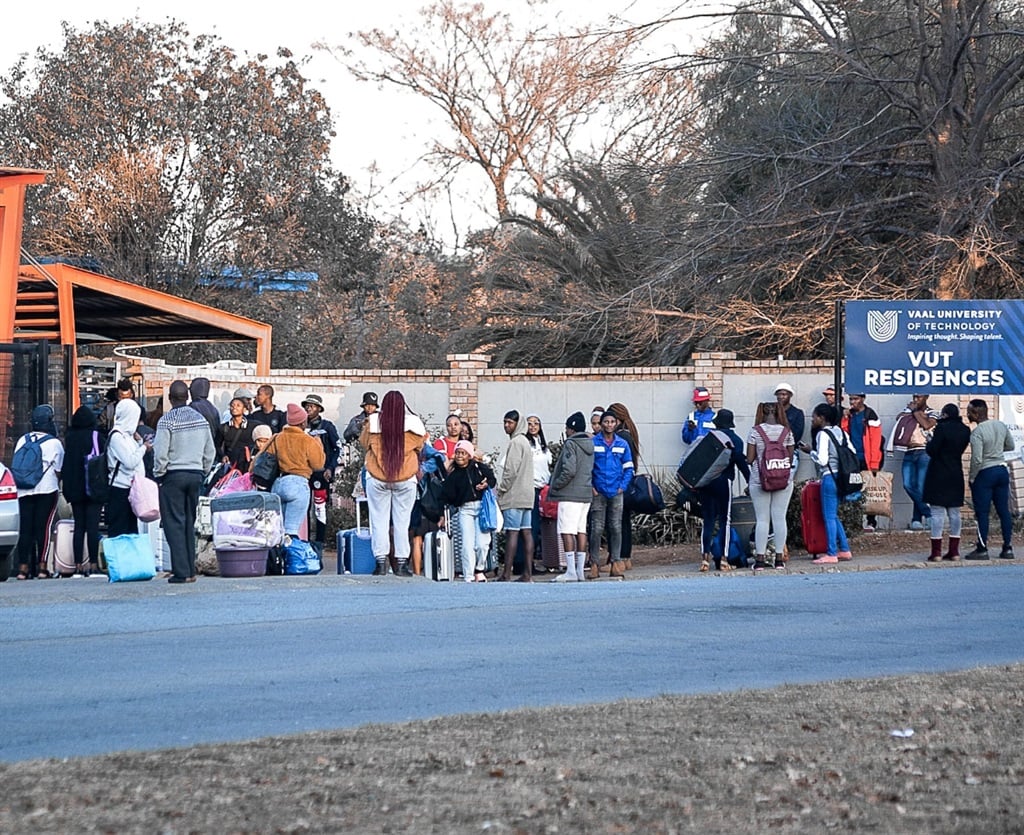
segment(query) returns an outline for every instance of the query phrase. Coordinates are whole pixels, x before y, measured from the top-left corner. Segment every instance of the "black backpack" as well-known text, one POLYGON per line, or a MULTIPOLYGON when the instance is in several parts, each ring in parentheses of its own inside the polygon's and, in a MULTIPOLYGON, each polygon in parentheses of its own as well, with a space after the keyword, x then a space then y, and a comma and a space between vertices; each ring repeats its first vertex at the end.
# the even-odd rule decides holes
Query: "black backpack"
POLYGON ((863 487, 863 480, 860 468, 859 458, 849 442, 845 430, 842 434, 841 442, 837 441, 833 433, 826 428, 822 430, 826 432, 831 443, 836 446, 838 462, 837 471, 833 471, 829 464, 829 469, 835 480, 838 494, 841 499, 860 492, 863 487))

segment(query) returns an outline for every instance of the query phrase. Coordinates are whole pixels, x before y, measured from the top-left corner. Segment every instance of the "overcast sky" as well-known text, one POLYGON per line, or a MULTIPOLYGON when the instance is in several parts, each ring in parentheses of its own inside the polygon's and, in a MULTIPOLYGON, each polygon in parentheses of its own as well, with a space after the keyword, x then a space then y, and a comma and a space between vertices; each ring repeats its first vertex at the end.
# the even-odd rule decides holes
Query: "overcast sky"
MULTIPOLYGON (((184 23, 192 35, 213 32, 238 52, 274 54, 278 46, 286 46, 298 57, 311 57, 303 72, 324 94, 335 118, 337 134, 331 150, 335 166, 349 177, 363 199, 373 191, 379 195, 372 204, 362 203, 379 217, 401 215, 415 227, 425 208, 399 210, 399 195, 417 180, 411 169, 437 130, 427 103, 397 91, 379 91, 372 85, 355 81, 331 55, 313 49, 312 43, 346 44, 352 32, 374 28, 388 29, 414 26, 425 0, 397 0, 328 4, 296 0, 278 5, 259 3, 246 7, 201 0, 179 0, 167 11, 157 12, 130 0, 49 0, 43 3, 13 2, 4 10, 5 37, 0 40, 0 70, 6 74, 21 53, 32 53, 39 45, 57 49, 61 42, 61 20, 83 30, 95 19, 114 23, 135 17, 150 23, 163 23, 171 16, 184 23), (375 165, 379 173, 369 173, 375 165)), ((603 22, 612 14, 620 14, 633 21, 654 19, 677 4, 667 0, 547 0, 545 12, 553 22, 566 21, 565 29, 590 22, 603 22)), ((464 212, 474 200, 490 205, 490 193, 483 175, 469 182, 480 185, 477 199, 470 194, 456 212, 464 212)), ((431 226, 445 236, 449 205, 435 205, 429 211, 434 215, 431 226)), ((527 10, 526 3, 484 1, 485 8, 527 10)))

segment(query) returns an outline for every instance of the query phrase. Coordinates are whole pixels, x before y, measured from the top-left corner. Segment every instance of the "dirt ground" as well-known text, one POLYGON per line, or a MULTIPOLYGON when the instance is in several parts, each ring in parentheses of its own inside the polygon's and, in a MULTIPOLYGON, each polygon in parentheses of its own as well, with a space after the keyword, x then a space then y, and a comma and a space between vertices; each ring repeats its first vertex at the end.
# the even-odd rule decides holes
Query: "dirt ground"
MULTIPOLYGON (((1024 664, 950 673, 839 682, 690 697, 667 697, 570 708, 553 708, 475 715, 145 753, 128 752, 75 760, 43 760, 0 765, 0 832, 23 833, 465 833, 736 833, 741 832, 1024 833, 1024 664)), ((873 534, 873 554, 917 555, 927 543, 926 533, 873 534)), ((637 551, 636 562, 649 565, 697 562, 700 555, 691 546, 637 551)))

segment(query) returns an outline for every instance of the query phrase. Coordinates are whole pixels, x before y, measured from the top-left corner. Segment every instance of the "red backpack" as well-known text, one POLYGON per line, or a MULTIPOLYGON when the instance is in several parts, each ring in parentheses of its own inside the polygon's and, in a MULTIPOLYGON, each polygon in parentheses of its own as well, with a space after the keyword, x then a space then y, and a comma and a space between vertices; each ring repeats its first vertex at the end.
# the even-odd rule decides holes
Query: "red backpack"
POLYGON ((785 489, 789 485, 792 462, 791 455, 787 449, 784 440, 786 433, 782 433, 777 440, 771 440, 765 431, 759 425, 754 427, 760 436, 764 444, 764 451, 758 459, 758 466, 760 485, 762 490, 771 492, 785 489))

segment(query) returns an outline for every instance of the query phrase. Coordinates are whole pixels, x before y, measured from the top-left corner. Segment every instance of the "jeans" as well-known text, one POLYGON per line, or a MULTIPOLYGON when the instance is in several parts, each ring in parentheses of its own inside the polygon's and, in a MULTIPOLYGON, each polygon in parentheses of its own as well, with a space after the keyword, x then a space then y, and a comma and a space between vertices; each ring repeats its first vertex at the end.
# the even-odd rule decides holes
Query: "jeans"
POLYGON ((925 476, 930 459, 926 452, 922 450, 908 450, 904 455, 902 465, 902 475, 904 490, 913 502, 913 510, 912 521, 921 521, 930 517, 930 511, 928 506, 923 500, 923 493, 925 476))
POLYGON ((459 537, 461 548, 459 555, 464 579, 467 583, 473 581, 475 572, 483 572, 486 564, 486 560, 491 541, 491 534, 480 532, 478 521, 480 506, 479 500, 466 503, 456 510, 461 536, 459 537))
POLYGON ((592 562, 599 559, 602 536, 607 530, 610 561, 615 562, 621 559, 622 520, 624 494, 620 492, 609 498, 599 492, 594 496, 591 507, 589 538, 589 551, 592 562))
POLYGON ((821 480, 821 491, 822 507, 827 536, 827 555, 836 556, 839 551, 849 551, 849 545, 844 527, 838 516, 839 499, 834 477, 831 473, 825 473, 821 480))
POLYGON ((285 533, 294 538, 298 538, 302 523, 307 516, 311 493, 308 478, 297 475, 281 475, 274 482, 271 489, 272 493, 280 497, 282 506, 283 521, 285 533))
POLYGON ((725 539, 726 535, 730 486, 728 478, 723 475, 696 491, 700 499, 702 519, 702 554, 711 554, 717 563, 728 554, 728 544, 725 539))
POLYGON ((366 473, 366 493, 371 531, 371 542, 374 555, 378 561, 386 559, 391 549, 391 528, 394 528, 394 554, 399 563, 407 562, 411 551, 409 532, 412 509, 417 497, 417 480, 415 476, 405 481, 395 482, 381 481, 366 473))
POLYGON ((160 485, 159 498, 161 521, 171 558, 171 568, 174 576, 183 579, 195 576, 196 554, 195 522, 200 488, 205 474, 199 471, 175 470, 166 473, 160 485))
POLYGON ((962 528, 961 507, 946 507, 935 505, 930 505, 931 514, 930 537, 934 539, 941 539, 948 510, 949 524, 949 535, 956 538, 960 538, 962 528))
POLYGON ((1010 546, 1012 537, 1012 519, 1009 508, 1009 473, 1005 466, 998 465, 982 469, 976 476, 971 486, 972 499, 978 527, 979 545, 984 548, 988 548, 989 521, 991 503, 995 504, 997 514, 1000 520, 1002 538, 1004 547, 1010 546))

